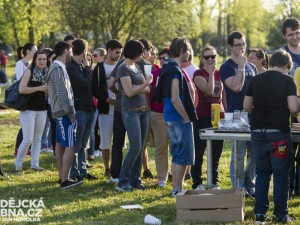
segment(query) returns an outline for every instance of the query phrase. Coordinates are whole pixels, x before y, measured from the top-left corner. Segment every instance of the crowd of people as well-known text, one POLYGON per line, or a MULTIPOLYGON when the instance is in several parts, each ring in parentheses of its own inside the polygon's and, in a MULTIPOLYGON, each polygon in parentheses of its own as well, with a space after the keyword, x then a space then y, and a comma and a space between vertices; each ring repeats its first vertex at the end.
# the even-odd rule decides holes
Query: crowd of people
MULTIPOLYGON (((193 50, 191 44, 184 38, 174 38, 169 47, 164 48, 156 55, 156 49, 148 39, 129 40, 124 46, 120 41, 113 39, 106 43, 106 48, 96 48, 89 54, 87 41, 68 35, 65 40, 56 43, 53 50, 47 49, 38 50, 35 44, 26 43, 20 51, 23 55, 16 65, 16 79, 21 80, 20 93, 32 95, 26 110, 20 113, 21 129, 17 137, 15 171, 22 171, 22 164, 26 155, 31 154, 31 169, 44 170, 39 165, 39 153, 44 152, 53 152, 57 163, 60 188, 65 189, 82 184, 84 179, 93 180, 98 178, 88 172, 88 168, 92 166, 88 161, 93 161, 101 149, 105 169, 104 175, 108 177, 108 182, 117 183, 116 189, 121 191, 146 190, 140 177, 145 179, 154 177, 148 166, 147 142, 155 147, 155 163, 158 182, 158 187, 165 188, 169 177, 172 177, 173 187, 171 194, 174 198, 183 189, 184 179, 191 176, 194 190, 205 190, 202 175, 203 158, 207 142, 200 139, 199 130, 212 127, 211 120, 211 104, 217 103, 226 113, 244 109, 249 112, 249 118, 251 129, 251 141, 239 141, 238 174, 234 175, 234 142, 232 146, 230 170, 232 186, 245 188, 245 196, 256 200, 254 211, 258 222, 267 222, 272 219, 267 213, 269 206, 268 192, 271 175, 274 175, 274 213, 277 222, 289 222, 287 200, 293 194, 299 195, 299 163, 295 167, 297 144, 291 140, 289 116, 292 122, 296 122, 300 108, 297 89, 300 82, 300 39, 300 21, 294 18, 287 18, 282 25, 282 34, 288 43, 279 50, 275 51, 270 60, 264 49, 250 48, 246 54, 246 37, 242 32, 234 31, 228 37, 228 47, 231 51, 231 57, 217 70, 218 51, 212 46, 205 46, 201 52, 201 63, 199 68, 193 64, 193 50), (123 151, 126 133, 129 141, 129 149, 123 161, 123 151), (47 124, 51 124, 49 135, 52 137, 47 140, 47 124), (171 157, 171 174, 169 170, 169 149, 171 157), (160 66, 154 63, 158 56, 160 66), (147 66, 151 67, 151 73, 147 72, 147 66), (235 176, 240 177, 235 185, 235 176), (120 59, 123 52, 125 59, 120 59)), ((220 190, 219 163, 223 148, 223 141, 212 141, 213 189, 220 190)))

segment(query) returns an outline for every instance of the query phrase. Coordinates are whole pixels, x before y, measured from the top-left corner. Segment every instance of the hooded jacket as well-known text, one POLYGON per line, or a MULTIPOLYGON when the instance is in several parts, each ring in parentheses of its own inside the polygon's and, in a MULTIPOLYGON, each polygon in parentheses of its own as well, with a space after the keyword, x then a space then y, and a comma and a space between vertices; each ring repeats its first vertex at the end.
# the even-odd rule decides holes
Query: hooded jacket
POLYGON ((189 118, 192 122, 196 120, 197 120, 196 112, 192 99, 188 86, 188 84, 182 70, 174 60, 170 59, 166 59, 164 62, 163 66, 157 79, 156 87, 155 88, 151 97, 151 101, 161 103, 164 97, 171 97, 171 83, 174 77, 174 75, 178 74, 179 76, 179 88, 180 92, 179 95, 184 97, 183 98, 183 102, 182 102, 185 110, 189 117, 189 118))

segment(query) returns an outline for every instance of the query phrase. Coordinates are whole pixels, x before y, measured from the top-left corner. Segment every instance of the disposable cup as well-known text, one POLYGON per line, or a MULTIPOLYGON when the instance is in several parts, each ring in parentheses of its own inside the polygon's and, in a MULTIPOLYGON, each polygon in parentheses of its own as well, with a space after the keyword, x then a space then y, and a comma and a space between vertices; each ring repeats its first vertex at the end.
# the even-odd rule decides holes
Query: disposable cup
POLYGON ((225 114, 225 121, 228 122, 232 121, 233 119, 233 113, 227 112, 225 114))
POLYGON ((148 74, 148 76, 151 75, 151 73, 152 65, 144 65, 144 70, 147 76, 148 74))
POLYGON ((161 220, 156 218, 156 217, 153 216, 149 214, 145 216, 144 223, 146 224, 159 225, 161 224, 161 220))

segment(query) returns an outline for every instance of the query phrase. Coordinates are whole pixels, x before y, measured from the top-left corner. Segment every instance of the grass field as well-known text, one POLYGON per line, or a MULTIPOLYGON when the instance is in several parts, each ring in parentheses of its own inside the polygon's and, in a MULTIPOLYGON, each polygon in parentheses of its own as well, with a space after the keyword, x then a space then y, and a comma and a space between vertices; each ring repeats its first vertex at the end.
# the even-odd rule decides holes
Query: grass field
MULTIPOLYGON (((45 207, 43 209, 39 224, 105 224, 109 225, 120 224, 144 224, 143 220, 146 215, 150 214, 162 220, 162 224, 199 224, 197 223, 187 222, 183 223, 176 220, 176 209, 175 205, 176 199, 170 197, 172 186, 170 181, 165 189, 157 188, 157 180, 144 180, 144 183, 149 189, 145 191, 135 191, 131 193, 121 193, 115 189, 115 184, 107 184, 107 178, 104 177, 104 168, 102 158, 96 158, 96 161, 90 163, 95 166, 88 171, 99 178, 97 181, 85 181, 82 186, 64 190, 60 189, 56 182, 58 178, 55 161, 50 154, 40 154, 40 166, 46 169, 47 171, 37 172, 30 169, 30 158, 26 158, 23 167, 23 172, 14 172, 14 165, 15 158, 13 155, 15 142, 15 138, 19 129, 18 113, 14 113, 2 114, 0 110, 0 157, 3 169, 12 180, 0 178, 0 200, 8 200, 13 197, 15 201, 22 200, 39 200, 42 196, 45 207), (130 205, 133 204, 140 204, 144 209, 127 211, 119 207, 122 205, 130 205)), ((220 164, 220 185, 222 189, 230 188, 229 169, 231 146, 230 142, 226 141, 224 147, 220 164)), ((294 196, 289 202, 290 215, 297 220, 293 224, 300 224, 300 202, 299 197, 294 196)), ((254 200, 245 200, 246 209, 245 220, 243 223, 233 223, 236 224, 255 224, 255 217, 253 212, 254 200)), ((148 147, 150 167, 155 176, 154 149, 148 147)), ((273 206, 273 199, 271 190, 271 203, 269 213, 272 216, 273 206)), ((188 179, 186 189, 191 189, 192 182, 188 179)), ((204 166, 204 182, 206 182, 206 163, 204 166)), ((3 217, 0 216, 0 224, 6 224, 3 217)), ((17 224, 26 224, 24 221, 17 224)), ((217 224, 215 223, 204 223, 207 224, 217 224)))

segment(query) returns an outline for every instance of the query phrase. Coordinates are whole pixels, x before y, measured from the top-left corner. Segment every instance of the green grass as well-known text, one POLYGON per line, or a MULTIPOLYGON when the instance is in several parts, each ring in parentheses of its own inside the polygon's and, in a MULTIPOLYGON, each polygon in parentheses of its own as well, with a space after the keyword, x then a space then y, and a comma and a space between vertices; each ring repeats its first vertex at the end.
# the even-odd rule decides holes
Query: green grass
MULTIPOLYGON (((176 199, 169 196, 173 185, 169 181, 166 189, 161 189, 157 188, 157 180, 145 180, 144 184, 150 188, 145 191, 135 191, 131 193, 121 193, 115 189, 115 184, 107 184, 107 178, 103 177, 104 169, 102 158, 97 158, 95 162, 90 162, 95 166, 88 171, 99 178, 97 181, 85 181, 82 186, 65 190, 61 190, 56 182, 58 178, 56 167, 56 163, 51 154, 40 154, 40 166, 47 170, 42 172, 37 172, 30 170, 30 158, 25 158, 23 166, 23 172, 18 173, 14 171, 14 164, 15 158, 13 155, 16 136, 20 127, 18 123, 18 113, 1 114, 0 110, 0 157, 3 169, 12 180, 0 179, 0 200, 8 200, 13 197, 16 200, 39 200, 42 196, 45 207, 42 212, 40 224, 143 224, 143 220, 146 215, 150 214, 162 220, 162 223, 171 225, 178 224, 200 224, 191 222, 180 222, 176 220, 176 199), (121 205, 128 205, 131 204, 140 204, 144 208, 140 210, 133 210, 127 211, 120 208, 121 205)), ((230 188, 229 170, 231 142, 225 142, 220 164, 220 185, 222 189, 230 188)), ((299 224, 300 218, 300 199, 294 196, 289 202, 290 215, 297 220, 294 224, 299 224)), ((253 212, 254 200, 245 200, 246 209, 245 222, 236 224, 254 224, 255 217, 253 212)), ((154 150, 149 148, 149 162, 151 170, 155 175, 154 150)), ((271 202, 269 213, 272 216, 273 206, 273 197, 271 192, 270 198, 271 202)), ((206 181, 206 160, 203 169, 205 183, 206 181)), ((191 189, 192 182, 188 179, 186 189, 191 189)), ((21 224, 27 224, 23 222, 21 224)))

